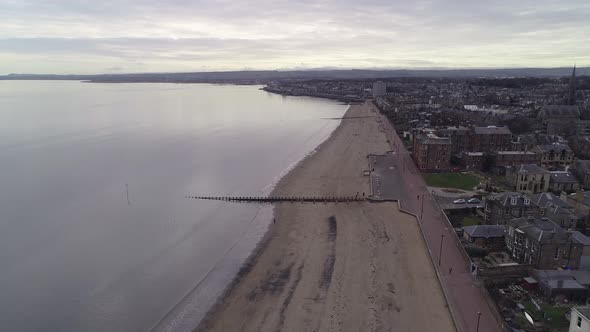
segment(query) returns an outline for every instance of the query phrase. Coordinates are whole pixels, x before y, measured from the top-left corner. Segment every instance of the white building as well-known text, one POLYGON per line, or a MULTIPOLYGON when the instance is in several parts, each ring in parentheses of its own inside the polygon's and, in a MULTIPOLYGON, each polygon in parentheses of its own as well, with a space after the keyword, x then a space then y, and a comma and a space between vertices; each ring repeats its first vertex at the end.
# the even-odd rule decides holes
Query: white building
POLYGON ((382 96, 386 94, 386 85, 385 83, 381 81, 378 81, 373 83, 373 87, 372 91, 373 93, 373 97, 377 97, 382 96))
POLYGON ((586 306, 587 307, 573 307, 571 313, 570 323, 568 332, 590 332, 590 307, 586 306))

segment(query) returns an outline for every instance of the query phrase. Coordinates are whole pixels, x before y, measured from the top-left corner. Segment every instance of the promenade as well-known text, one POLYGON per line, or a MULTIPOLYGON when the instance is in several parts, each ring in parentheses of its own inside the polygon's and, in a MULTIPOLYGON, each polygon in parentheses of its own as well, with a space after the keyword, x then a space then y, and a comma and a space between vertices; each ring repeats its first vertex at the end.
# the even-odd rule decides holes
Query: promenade
POLYGON ((453 231, 442 212, 437 206, 420 173, 417 169, 403 143, 386 117, 373 106, 375 110, 381 117, 381 128, 389 139, 392 149, 399 160, 403 174, 402 178, 404 182, 404 196, 400 200, 401 208, 415 214, 421 219, 421 227, 429 248, 434 264, 437 268, 439 277, 452 313, 460 332, 477 331, 479 316, 479 332, 495 332, 502 331, 499 323, 496 319, 480 284, 471 274, 469 263, 454 237, 453 231))

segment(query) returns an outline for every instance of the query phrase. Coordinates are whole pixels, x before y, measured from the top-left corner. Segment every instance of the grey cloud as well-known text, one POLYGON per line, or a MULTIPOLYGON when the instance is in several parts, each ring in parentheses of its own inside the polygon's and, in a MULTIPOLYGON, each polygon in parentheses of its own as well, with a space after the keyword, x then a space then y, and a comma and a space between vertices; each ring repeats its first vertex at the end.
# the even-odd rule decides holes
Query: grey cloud
POLYGON ((361 2, 352 0, 282 1, 258 0, 254 1, 122 0, 91 1, 87 0, 19 1, 0 0, 0 52, 13 57, 12 63, 18 63, 19 54, 34 57, 50 56, 67 58, 86 57, 99 61, 124 63, 148 58, 152 63, 193 62, 195 66, 230 65, 238 59, 243 67, 259 68, 265 59, 268 66, 293 67, 301 63, 314 67, 349 65, 356 63, 365 67, 389 65, 414 67, 479 65, 491 67, 508 63, 524 65, 528 64, 552 66, 562 60, 568 65, 573 58, 590 64, 588 32, 589 28, 590 4, 581 0, 554 1, 548 0, 490 0, 485 2, 468 0, 421 0, 415 1, 369 0, 361 2))

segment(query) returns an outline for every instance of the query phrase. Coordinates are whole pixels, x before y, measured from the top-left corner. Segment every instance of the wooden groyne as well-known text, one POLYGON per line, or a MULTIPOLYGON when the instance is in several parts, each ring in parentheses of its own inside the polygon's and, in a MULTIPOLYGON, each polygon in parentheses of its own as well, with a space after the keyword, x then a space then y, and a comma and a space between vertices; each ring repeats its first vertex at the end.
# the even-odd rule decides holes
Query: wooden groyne
POLYGON ((288 202, 301 203, 345 203, 366 201, 366 198, 362 196, 292 196, 273 196, 267 197, 245 196, 185 196, 189 199, 213 200, 233 202, 270 203, 288 202))

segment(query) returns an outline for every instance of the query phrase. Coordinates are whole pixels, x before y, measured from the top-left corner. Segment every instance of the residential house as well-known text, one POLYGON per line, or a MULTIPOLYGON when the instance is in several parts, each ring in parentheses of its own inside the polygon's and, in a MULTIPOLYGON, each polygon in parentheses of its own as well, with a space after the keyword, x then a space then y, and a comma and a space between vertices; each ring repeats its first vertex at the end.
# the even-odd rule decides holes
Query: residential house
POLYGON ((543 166, 554 167, 563 167, 572 165, 574 162, 574 153, 567 144, 561 143, 550 143, 552 144, 540 145, 536 146, 533 150, 534 151, 541 155, 540 161, 543 166))
POLYGON ((541 193, 529 195, 530 199, 538 206, 542 208, 549 206, 553 206, 555 205, 560 207, 570 212, 574 212, 574 208, 572 205, 556 195, 550 192, 541 193))
POLYGON ((572 205, 550 192, 546 192, 528 196, 539 208, 539 215, 550 219, 564 229, 568 229, 575 230, 581 220, 580 216, 577 215, 575 209, 572 205))
POLYGON ((579 186, 579 182, 575 175, 567 171, 554 171, 550 173, 550 183, 549 188, 551 191, 559 193, 563 191, 569 193, 577 190, 579 186))
POLYGON ((538 216, 540 212, 539 208, 529 197, 517 192, 505 192, 489 195, 485 200, 485 209, 484 209, 486 224, 497 225, 504 225, 509 221, 516 218, 532 216, 538 216))
POLYGON ((549 190, 550 172, 534 164, 525 164, 512 167, 507 167, 506 174, 507 181, 512 185, 512 189, 516 191, 529 194, 533 194, 549 190))
POLYGON ((583 160, 577 159, 579 160, 576 160, 572 168, 571 168, 573 172, 577 177, 580 182, 580 186, 585 189, 590 189, 590 160, 583 160))
POLYGON ((539 269, 548 269, 565 267, 574 269, 578 268, 583 251, 583 245, 571 240, 571 233, 564 230, 548 218, 539 218, 529 217, 513 219, 506 224, 507 232, 505 239, 507 249, 514 260, 520 263, 533 265, 539 269))
POLYGON ((470 147, 470 151, 490 152, 501 151, 508 151, 511 147, 512 134, 508 127, 488 126, 486 127, 474 127, 474 133, 470 147))
POLYGON ((504 248, 504 244, 505 228, 503 225, 476 225, 472 226, 463 226, 463 236, 465 240, 478 246, 495 250, 499 250, 504 248))
POLYGON ((418 135, 414 140, 413 153, 413 158, 417 166, 421 171, 440 172, 450 170, 451 152, 451 141, 449 138, 439 137, 433 134, 432 133, 418 135))
POLYGON ((590 332, 590 307, 585 306, 583 307, 573 307, 571 311, 570 322, 568 332, 590 332))

